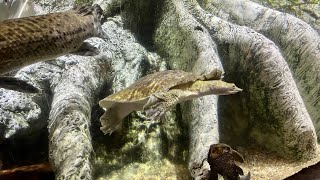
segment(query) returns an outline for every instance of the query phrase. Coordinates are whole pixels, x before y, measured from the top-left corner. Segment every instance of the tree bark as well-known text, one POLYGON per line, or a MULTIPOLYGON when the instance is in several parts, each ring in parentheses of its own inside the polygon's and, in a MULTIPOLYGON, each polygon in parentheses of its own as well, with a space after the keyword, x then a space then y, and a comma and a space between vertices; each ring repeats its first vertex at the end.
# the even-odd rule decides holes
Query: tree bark
MULTIPOLYGON (((199 60, 202 55, 200 50, 196 47, 202 47, 203 42, 207 42, 211 40, 211 44, 219 44, 222 51, 225 69, 229 76, 228 81, 238 82, 240 87, 244 87, 244 92, 236 99, 231 96, 226 98, 225 105, 221 105, 226 109, 221 118, 223 122, 227 121, 232 125, 226 125, 234 129, 234 135, 237 140, 249 131, 249 137, 253 139, 259 144, 275 151, 284 156, 288 157, 309 158, 310 154, 314 154, 316 147, 316 139, 313 125, 303 103, 289 69, 279 50, 273 42, 251 29, 228 23, 217 17, 204 11, 195 1, 173 1, 167 1, 166 11, 159 26, 161 30, 167 28, 162 32, 156 34, 155 43, 159 39, 165 41, 157 47, 169 54, 169 58, 173 63, 169 62, 170 68, 187 69, 179 64, 187 62, 189 69, 193 67, 193 62, 189 59, 199 60), (193 42, 192 38, 198 33, 206 34, 208 31, 212 37, 205 40, 197 37, 198 42, 193 42), (241 129, 232 124, 245 124, 244 121, 248 121, 248 126, 241 129), (182 24, 186 18, 188 21, 188 25, 182 24), (189 48, 184 44, 190 44, 194 49, 189 48), (192 23, 192 18, 196 23, 191 29, 192 23), (186 55, 187 58, 179 57, 180 54, 186 55), (197 29, 205 29, 201 31, 197 31, 197 29), (185 37, 190 37, 184 41, 185 37), (288 112, 284 114, 281 112, 288 112)), ((197 131, 191 131, 191 142, 193 138, 198 139, 199 147, 206 147, 210 142, 202 142, 208 144, 201 144, 201 139, 196 138, 198 134, 197 131)), ((204 153, 199 153, 196 159, 200 159, 206 156, 204 153)), ((208 123, 201 126, 210 128, 210 121, 203 121, 208 123)), ((203 58, 210 62, 210 57, 203 58)), ((195 112, 202 114, 200 110, 195 112)), ((215 134, 211 133, 207 138, 215 134)), ((189 169, 193 169, 189 163, 189 169)), ((193 161, 192 152, 190 157, 193 161)), ((206 62, 201 64, 211 64, 206 62)))
POLYGON ((235 1, 220 0, 218 1, 213 1, 201 2, 202 7, 209 12, 222 18, 228 21, 249 27, 264 35, 275 43, 282 50, 281 52, 293 73, 292 74, 297 84, 297 86, 315 126, 316 131, 319 139, 320 133, 320 113, 318 110, 320 107, 320 86, 319 82, 320 66, 320 37, 316 30, 311 27, 305 22, 289 14, 270 9, 250 1, 243 1, 245 0, 235 1))
POLYGON ((92 175, 92 159, 93 152, 92 141, 90 132, 92 107, 97 104, 99 93, 105 91, 103 88, 105 84, 112 84, 111 91, 116 92, 132 83, 142 76, 148 66, 142 64, 145 63, 149 64, 149 70, 153 70, 151 56, 139 45, 135 41, 131 34, 122 29, 119 16, 109 21, 104 24, 104 28, 111 40, 106 42, 100 40, 98 44, 101 50, 100 57, 94 58, 83 58, 80 60, 76 60, 68 70, 64 72, 62 77, 57 83, 54 89, 52 107, 49 118, 49 138, 50 142, 49 146, 51 163, 56 169, 57 178, 68 179, 76 179, 80 178, 90 179, 92 175))

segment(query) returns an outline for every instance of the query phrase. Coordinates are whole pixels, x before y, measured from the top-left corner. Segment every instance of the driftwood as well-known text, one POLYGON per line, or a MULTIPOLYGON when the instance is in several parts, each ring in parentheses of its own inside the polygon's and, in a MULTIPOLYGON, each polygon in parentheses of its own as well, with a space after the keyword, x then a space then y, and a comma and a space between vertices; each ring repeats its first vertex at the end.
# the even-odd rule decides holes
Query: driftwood
POLYGON ((225 20, 249 27, 264 35, 275 43, 282 50, 281 52, 293 73, 292 74, 297 84, 298 89, 302 96, 307 109, 317 130, 317 136, 320 137, 320 114, 319 110, 320 106, 319 96, 320 89, 319 80, 320 54, 320 40, 318 32, 305 22, 297 18, 292 15, 273 10, 252 2, 243 0, 235 1, 222 0, 220 1, 209 1, 206 3, 202 2, 202 6, 209 12, 223 18, 225 20))
POLYGON ((91 123, 91 112, 92 108, 98 101, 98 93, 105 91, 102 87, 107 83, 112 85, 112 91, 117 91, 127 86, 143 75, 142 72, 146 71, 148 66, 143 67, 143 63, 151 65, 152 56, 149 56, 146 50, 135 42, 133 36, 121 28, 119 18, 114 20, 110 20, 103 26, 110 38, 110 42, 105 42, 101 41, 97 46, 102 50, 100 56, 94 59, 84 58, 65 72, 55 87, 51 111, 49 117, 49 136, 50 142, 49 146, 51 161, 54 167, 60 167, 56 170, 57 174, 67 179, 79 177, 90 177, 92 169, 91 164, 93 149, 90 131, 91 123), (75 168, 77 166, 77 174, 74 174, 75 168), (65 157, 60 155, 65 153, 65 157))
POLYGON ((167 177, 165 172, 177 178, 190 175, 196 179, 207 178, 209 169, 206 157, 210 145, 221 141, 237 146, 258 146, 283 157, 297 161, 315 158, 317 152, 318 112, 314 111, 318 104, 319 79, 310 77, 318 77, 319 49, 320 36, 305 23, 289 15, 274 11, 248 1, 243 7, 248 14, 232 10, 232 8, 239 10, 238 5, 233 1, 211 1, 180 0, 146 1, 122 1, 125 5, 117 1, 105 1, 104 7, 109 10, 105 15, 120 14, 106 20, 103 29, 110 39, 104 40, 93 38, 88 41, 100 49, 101 53, 96 57, 65 56, 56 60, 37 64, 21 69, 16 75, 43 90, 40 94, 32 95, 0 89, 0 140, 33 134, 47 126, 49 133, 49 158, 57 179, 89 179, 101 177, 109 178, 150 177, 167 177), (143 75, 164 69, 179 69, 200 74, 217 67, 224 68, 226 81, 235 83, 245 90, 240 94, 222 97, 208 96, 178 105, 159 125, 150 126, 149 122, 144 121, 143 114, 137 113, 128 117, 122 130, 110 136, 103 136, 99 129, 99 118, 101 111, 97 105, 100 99, 129 85, 143 75), (292 35, 283 35, 286 23, 292 25, 293 29, 301 27, 307 30, 295 39, 292 35), (270 14, 280 19, 271 25, 264 18, 270 14), (189 173, 186 173, 185 164, 188 164, 189 173), (288 22, 284 22, 283 17, 287 17, 288 22), (303 44, 291 43, 297 41, 303 44), (228 6, 221 5, 228 2, 228 6), (135 171, 140 173, 130 174, 135 171))

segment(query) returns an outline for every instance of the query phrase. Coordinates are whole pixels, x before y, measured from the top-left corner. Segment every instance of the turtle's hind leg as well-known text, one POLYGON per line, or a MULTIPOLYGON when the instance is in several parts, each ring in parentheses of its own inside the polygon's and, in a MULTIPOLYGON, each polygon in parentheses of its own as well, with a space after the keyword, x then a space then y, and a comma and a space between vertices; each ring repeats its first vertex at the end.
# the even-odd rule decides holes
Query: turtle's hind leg
POLYGON ((107 109, 105 113, 100 117, 100 120, 102 127, 100 127, 100 129, 104 134, 108 134, 110 135, 116 130, 120 129, 122 125, 122 119, 120 119, 117 115, 117 109, 113 107, 112 107, 108 109, 107 109))
POLYGON ((108 134, 110 135, 115 131, 119 129, 121 129, 122 125, 123 118, 125 117, 133 111, 133 108, 129 106, 130 107, 123 107, 116 105, 107 109, 105 113, 100 117, 100 120, 102 127, 100 127, 100 129, 104 134, 108 134))

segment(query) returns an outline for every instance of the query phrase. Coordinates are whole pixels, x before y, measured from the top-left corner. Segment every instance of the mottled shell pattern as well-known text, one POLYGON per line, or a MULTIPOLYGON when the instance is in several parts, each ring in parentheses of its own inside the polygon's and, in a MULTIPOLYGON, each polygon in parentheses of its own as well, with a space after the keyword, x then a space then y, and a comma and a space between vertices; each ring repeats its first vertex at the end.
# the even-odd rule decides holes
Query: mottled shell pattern
POLYGON ((162 71, 151 74, 143 77, 138 80, 134 83, 128 87, 101 100, 100 105, 104 106, 110 102, 131 102, 140 101, 145 99, 155 92, 168 90, 173 87, 177 85, 189 82, 192 82, 200 78, 195 74, 178 70, 165 70, 167 71, 162 71))

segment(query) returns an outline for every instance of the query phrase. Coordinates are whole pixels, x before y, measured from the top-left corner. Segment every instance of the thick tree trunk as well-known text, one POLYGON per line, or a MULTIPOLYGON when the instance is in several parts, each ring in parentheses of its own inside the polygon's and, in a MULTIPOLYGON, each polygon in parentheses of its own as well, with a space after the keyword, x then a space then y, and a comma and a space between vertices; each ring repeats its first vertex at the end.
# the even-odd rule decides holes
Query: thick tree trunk
POLYGON ((82 58, 81 62, 79 61, 67 62, 72 64, 62 75, 56 83, 53 89, 53 99, 49 116, 48 128, 49 130, 49 157, 56 173, 57 178, 70 179, 76 179, 86 177, 91 177, 92 169, 91 163, 93 151, 90 129, 91 125, 91 108, 97 101, 97 96, 106 80, 110 68, 108 68, 108 61, 104 59, 82 58))
POLYGON ((282 50, 281 52, 293 73, 292 74, 296 82, 305 104, 312 119, 315 126, 318 137, 320 136, 320 86, 319 82, 320 66, 320 38, 318 32, 305 22, 291 15, 273 10, 249 1, 242 0, 238 1, 218 0, 220 1, 211 1, 201 2, 202 7, 209 12, 222 18, 225 20, 250 27, 273 41, 282 50))
MULTIPOLYGON (((187 71, 191 71, 197 74, 207 73, 214 68, 222 68, 217 52, 217 48, 215 44, 212 40, 208 32, 183 6, 182 1, 166 1, 162 8, 164 9, 161 13, 159 23, 155 32, 155 43, 160 51, 168 54, 168 64, 170 69, 181 69, 187 71)), ((190 141, 189 154, 190 158, 189 163, 189 168, 193 177, 199 177, 203 174, 202 164, 207 155, 210 145, 219 142, 217 107, 217 96, 209 96, 194 100, 190 103, 184 103, 182 107, 182 118, 189 123, 189 133, 190 141)), ((208 169, 208 163, 205 164, 205 169, 208 169)))
POLYGON ((245 76, 238 79, 243 79, 248 94, 243 93, 247 102, 243 105, 253 108, 248 111, 250 119, 254 119, 255 123, 252 128, 251 137, 259 143, 276 151, 284 156, 298 157, 309 157, 311 152, 315 152, 316 147, 314 127, 303 102, 287 64, 275 44, 260 34, 248 28, 230 24, 216 17, 208 15, 199 6, 195 5, 193 13, 209 28, 212 33, 213 38, 221 44, 229 44, 229 59, 225 61, 226 67, 230 68, 230 72, 241 71, 234 75, 245 76), (274 126, 268 137, 261 137, 262 124, 266 126, 274 126), (235 58, 234 54, 240 55, 240 61, 235 58), (262 122, 257 122, 258 116, 262 122))
MULTIPOLYGON (((216 54, 212 56, 208 53, 204 56, 205 52, 216 53, 218 52, 211 47, 217 42, 223 56, 223 63, 228 76, 229 81, 238 82, 240 87, 244 87, 244 92, 238 97, 227 97, 223 99, 227 99, 223 104, 224 109, 220 118, 224 122, 228 122, 231 124, 225 126, 231 127, 233 134, 228 132, 230 138, 234 137, 235 141, 239 141, 249 130, 249 136, 261 145, 273 150, 286 157, 302 157, 307 158, 316 151, 316 139, 314 129, 312 122, 304 105, 286 62, 285 61, 275 44, 260 34, 249 28, 234 25, 226 22, 206 12, 199 7, 196 2, 186 1, 166 1, 164 14, 160 21, 159 30, 156 31, 156 37, 155 41, 159 49, 165 51, 169 56, 169 62, 170 68, 183 69, 192 69, 199 60, 202 65, 210 65, 210 60, 215 57, 214 62, 220 61, 216 54), (208 35, 208 31, 212 37, 212 40, 208 35), (201 36, 207 36, 207 38, 201 38, 201 36), (244 126, 246 120, 248 125, 244 126), (236 124, 242 124, 240 127, 236 124), (281 112, 288 112, 284 114, 281 112)), ((191 146, 205 147, 214 142, 203 141, 198 138, 200 133, 196 130, 191 132, 191 139, 197 139, 197 144, 191 143, 190 150, 197 149, 191 146)), ((192 163, 199 164, 205 155, 204 153, 197 153, 194 158, 191 151, 190 157, 192 163), (199 161, 192 161, 197 158, 199 161)), ((210 128, 212 123, 204 120, 202 126, 210 128)), ((202 113, 203 107, 202 110, 192 111, 201 114, 201 118, 205 118, 202 113)), ((214 136, 218 133, 212 133, 204 137, 208 138, 214 136)), ((207 131, 203 128, 201 132, 205 133, 207 131)), ((189 169, 193 169, 189 163, 189 169)), ((197 119, 192 118, 196 123, 197 119)), ((205 102, 201 105, 207 105, 205 102)))

